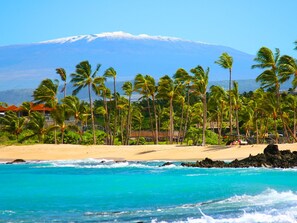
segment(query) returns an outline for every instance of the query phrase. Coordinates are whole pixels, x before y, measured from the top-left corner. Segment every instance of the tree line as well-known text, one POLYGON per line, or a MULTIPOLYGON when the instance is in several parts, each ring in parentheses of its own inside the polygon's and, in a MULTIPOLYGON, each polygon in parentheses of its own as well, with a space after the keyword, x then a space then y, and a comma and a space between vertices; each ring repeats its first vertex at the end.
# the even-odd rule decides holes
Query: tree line
MULTIPOLYGON (((92 141, 89 136, 89 143, 113 145, 118 144, 129 145, 134 141, 130 137, 132 131, 140 132, 144 130, 151 131, 154 143, 158 144, 160 139, 159 133, 163 131, 168 132, 168 143, 189 141, 193 144, 223 144, 223 135, 239 135, 243 134, 247 137, 253 137, 256 143, 263 143, 268 133, 273 132, 275 142, 278 143, 280 134, 289 142, 296 141, 296 118, 297 96, 292 93, 297 85, 297 60, 289 55, 281 55, 279 49, 272 50, 266 47, 261 47, 255 57, 252 69, 259 69, 259 74, 256 80, 262 87, 252 92, 240 94, 238 83, 232 80, 233 57, 227 53, 222 53, 215 63, 225 69, 229 76, 229 86, 228 91, 219 86, 208 86, 210 70, 199 65, 187 71, 182 68, 178 69, 172 77, 164 75, 157 82, 151 75, 137 74, 133 81, 127 81, 122 86, 125 95, 120 95, 116 90, 117 73, 115 69, 110 67, 100 75, 100 63, 94 69, 88 61, 83 61, 76 65, 75 72, 68 75, 63 67, 55 69, 63 84, 61 91, 64 95, 62 99, 58 101, 59 87, 59 80, 44 79, 33 93, 33 102, 37 104, 44 104, 51 109, 53 124, 47 125, 44 115, 38 112, 31 112, 29 102, 24 102, 22 106, 27 113, 27 117, 19 117, 13 112, 7 112, 5 116, 0 118, 2 130, 9 132, 17 138, 26 129, 30 130, 22 140, 34 137, 42 143, 50 134, 52 143, 65 143, 65 133, 69 138, 69 133, 77 135, 76 143, 83 143, 85 134, 92 135, 92 141), (281 92, 281 84, 287 81, 292 81, 292 87, 289 91, 281 92), (88 102, 82 101, 76 95, 81 91, 88 91, 88 102), (66 93, 67 84, 73 85, 74 89, 70 96, 66 93), (107 78, 113 80, 113 89, 109 89, 106 85, 107 78), (138 100, 132 101, 133 94, 137 94, 138 100), (75 119, 72 123, 67 122, 70 116, 75 119), (92 97, 95 93, 96 100, 92 97), (90 130, 85 126, 91 126, 90 130), (178 132, 177 136, 173 132, 178 132)), ((139 144, 141 140, 139 136, 133 143, 139 144)))

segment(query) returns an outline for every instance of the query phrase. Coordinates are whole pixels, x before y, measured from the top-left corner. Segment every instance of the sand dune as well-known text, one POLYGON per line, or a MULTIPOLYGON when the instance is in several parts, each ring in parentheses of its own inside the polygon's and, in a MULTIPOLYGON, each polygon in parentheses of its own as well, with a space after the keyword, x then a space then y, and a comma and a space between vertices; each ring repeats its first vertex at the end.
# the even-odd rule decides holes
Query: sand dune
MULTIPOLYGON (((266 145, 225 146, 207 146, 203 147, 199 146, 162 145, 121 146, 108 146, 104 145, 92 146, 72 145, 34 144, 36 145, 14 146, 4 146, 0 147, 0 160, 4 161, 8 161, 20 158, 27 160, 71 160, 93 158, 101 159, 128 160, 190 160, 200 160, 207 157, 216 160, 232 160, 236 158, 240 159, 252 155, 262 153, 266 145)), ((292 151, 297 151, 297 143, 293 144, 280 144, 278 149, 283 150, 289 149, 292 151)))

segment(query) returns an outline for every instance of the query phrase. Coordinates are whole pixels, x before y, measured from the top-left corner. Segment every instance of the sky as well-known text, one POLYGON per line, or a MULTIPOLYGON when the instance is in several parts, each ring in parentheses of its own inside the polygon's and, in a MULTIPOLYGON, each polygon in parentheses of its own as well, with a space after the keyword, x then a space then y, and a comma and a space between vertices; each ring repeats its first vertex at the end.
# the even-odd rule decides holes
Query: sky
POLYGON ((220 45, 228 46, 254 55, 263 46, 280 49, 282 54, 297 55, 294 43, 297 39, 297 12, 297 0, 0 0, 0 46, 18 44, 31 43, 64 37, 86 34, 96 34, 104 32, 124 31, 135 35, 142 34, 168 36, 220 45))

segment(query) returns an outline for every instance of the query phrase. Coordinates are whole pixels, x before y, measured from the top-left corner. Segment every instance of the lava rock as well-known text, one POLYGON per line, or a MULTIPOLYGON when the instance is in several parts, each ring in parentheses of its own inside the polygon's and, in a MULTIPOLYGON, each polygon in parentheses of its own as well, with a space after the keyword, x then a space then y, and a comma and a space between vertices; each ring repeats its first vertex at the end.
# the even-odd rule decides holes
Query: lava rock
POLYGON ((10 162, 5 163, 7 164, 11 164, 20 163, 25 163, 26 161, 22 159, 16 159, 10 162))
POLYGON ((289 150, 279 151, 278 146, 276 145, 268 145, 264 150, 264 152, 260 154, 254 156, 250 155, 250 156, 241 160, 236 159, 229 163, 226 163, 222 161, 214 161, 208 158, 201 161, 197 161, 196 163, 181 163, 182 166, 189 167, 212 168, 212 167, 219 168, 229 167, 230 168, 246 168, 250 167, 283 168, 288 168, 297 167, 297 152, 292 152, 289 150))
POLYGON ((168 162, 166 162, 159 167, 162 167, 172 165, 174 163, 168 162))

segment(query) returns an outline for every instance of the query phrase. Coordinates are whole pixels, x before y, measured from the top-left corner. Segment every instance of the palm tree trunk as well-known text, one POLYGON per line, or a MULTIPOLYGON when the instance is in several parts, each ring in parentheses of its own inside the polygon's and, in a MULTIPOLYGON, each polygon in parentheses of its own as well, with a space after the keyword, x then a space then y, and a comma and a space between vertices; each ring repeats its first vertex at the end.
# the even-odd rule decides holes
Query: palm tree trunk
POLYGON ((104 122, 105 130, 107 135, 106 140, 106 144, 109 145, 110 145, 110 135, 109 122, 109 118, 108 109, 106 97, 106 92, 103 92, 103 100, 105 112, 104 119, 105 117, 105 124, 104 122))
POLYGON ((154 94, 152 94, 153 105, 155 120, 155 144, 158 144, 158 122, 156 109, 155 100, 154 94))
POLYGON ((64 144, 64 130, 62 130, 61 133, 61 144, 64 144))
POLYGON ((170 98, 170 115, 169 113, 170 117, 170 121, 169 134, 169 138, 170 136, 169 141, 171 145, 173 142, 173 127, 174 129, 173 120, 173 98, 170 98))
POLYGON ((259 131, 258 127, 257 114, 256 114, 255 118, 256 132, 256 144, 259 144, 259 131))
POLYGON ((130 125, 130 117, 131 111, 130 113, 131 101, 131 95, 129 95, 129 99, 127 100, 129 100, 128 104, 129 102, 128 107, 128 112, 127 116, 126 129, 125 145, 128 145, 129 144, 130 130, 129 131, 130 127, 129 129, 130 125))
POLYGON ((229 72, 229 122, 230 134, 231 136, 233 131, 232 122, 232 103, 231 96, 232 84, 231 86, 232 78, 232 71, 230 67, 229 72))
MULTIPOLYGON (((56 145, 57 143, 57 132, 55 128, 54 133, 54 141, 56 145)), ((56 121, 55 119, 54 124, 56 127, 56 121)))
POLYGON ((221 131, 220 124, 219 125, 220 121, 219 111, 217 114, 217 122, 218 136, 218 143, 220 146, 221 142, 221 131))
POLYGON ((90 84, 88 85, 88 89, 89 101, 90 105, 91 119, 92 123, 93 137, 93 143, 95 146, 96 142, 96 136, 95 127, 95 123, 93 111, 93 106, 92 102, 91 91, 90 84))
POLYGON ((182 132, 182 128, 184 116, 184 103, 182 103, 182 109, 180 122, 180 126, 178 136, 178 142, 176 143, 178 143, 182 140, 180 140, 182 132))
POLYGON ((181 141, 181 145, 182 144, 186 134, 187 130, 188 121, 189 117, 189 109, 190 103, 190 99, 189 95, 190 96, 189 86, 188 84, 187 99, 187 103, 186 118, 184 128, 183 136, 183 140, 181 141))
POLYGON ((136 144, 139 145, 139 142, 141 130, 141 122, 139 122, 139 125, 138 136, 136 144))
POLYGON ((279 136, 278 138, 277 125, 277 120, 278 119, 274 118, 274 124, 275 136, 276 138, 275 143, 278 144, 278 140, 279 136))
POLYGON ((66 96, 66 85, 67 85, 65 80, 64 85, 64 99, 66 96))
POLYGON ((203 104, 203 122, 202 137, 202 146, 205 146, 206 142, 206 132, 207 116, 207 103, 206 94, 204 94, 202 98, 203 104))
POLYGON ((117 103, 116 88, 116 80, 114 76, 114 103, 115 109, 114 107, 115 111, 114 124, 113 136, 112 143, 114 145, 116 135, 117 129, 117 111, 116 113, 117 109, 117 103))
POLYGON ((147 103, 148 109, 150 120, 151 129, 152 133, 152 135, 155 139, 155 134, 154 130, 152 117, 150 107, 149 99, 147 96, 147 103))
POLYGON ((238 112, 239 114, 238 109, 237 107, 235 111, 236 115, 235 113, 236 117, 236 122, 237 136, 241 135, 240 134, 239 127, 239 116, 238 112))
POLYGON ((293 123, 294 127, 293 125, 294 136, 296 136, 296 110, 294 107, 294 112, 293 123))

